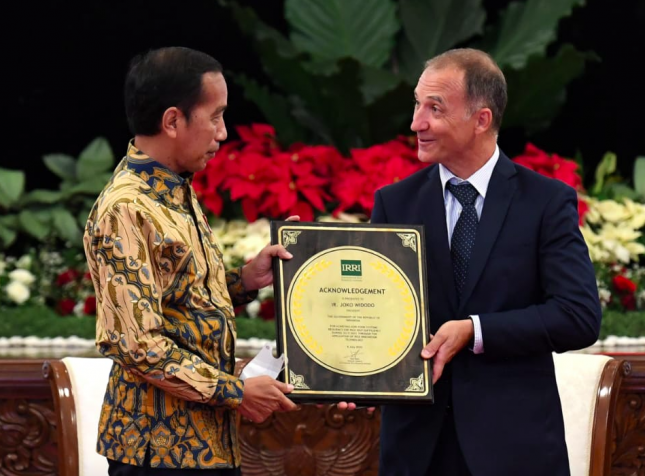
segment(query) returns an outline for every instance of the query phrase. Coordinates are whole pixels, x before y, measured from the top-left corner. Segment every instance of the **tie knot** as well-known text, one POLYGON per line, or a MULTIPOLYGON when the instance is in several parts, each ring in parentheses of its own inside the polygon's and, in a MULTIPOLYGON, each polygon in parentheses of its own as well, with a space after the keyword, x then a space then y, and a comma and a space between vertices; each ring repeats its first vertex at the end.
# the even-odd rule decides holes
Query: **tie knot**
POLYGON ((473 205, 478 195, 478 193, 474 186, 469 183, 463 183, 458 185, 450 182, 449 181, 446 185, 448 189, 459 202, 463 207, 467 205, 473 205))

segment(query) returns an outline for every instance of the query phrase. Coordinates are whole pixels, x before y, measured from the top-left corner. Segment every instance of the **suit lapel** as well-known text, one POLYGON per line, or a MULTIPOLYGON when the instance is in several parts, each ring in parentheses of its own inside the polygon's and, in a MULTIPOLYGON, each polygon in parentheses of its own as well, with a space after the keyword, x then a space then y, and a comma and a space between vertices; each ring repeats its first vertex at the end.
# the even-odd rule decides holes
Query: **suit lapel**
POLYGON ((417 202, 420 208, 415 216, 422 216, 426 233, 426 247, 429 266, 437 267, 438 271, 428 269, 426 274, 443 276, 437 280, 444 288, 444 295, 448 297, 450 308, 453 312, 457 309, 457 298, 447 232, 444 195, 439 174, 439 166, 433 166, 428 173, 429 180, 424 185, 421 191, 422 199, 417 202))
POLYGON ((494 244, 502 226, 516 188, 516 182, 512 178, 516 173, 514 164, 500 151, 500 156, 491 176, 478 228, 475 242, 469 263, 467 276, 457 316, 463 313, 465 303, 467 303, 474 288, 482 273, 494 244))

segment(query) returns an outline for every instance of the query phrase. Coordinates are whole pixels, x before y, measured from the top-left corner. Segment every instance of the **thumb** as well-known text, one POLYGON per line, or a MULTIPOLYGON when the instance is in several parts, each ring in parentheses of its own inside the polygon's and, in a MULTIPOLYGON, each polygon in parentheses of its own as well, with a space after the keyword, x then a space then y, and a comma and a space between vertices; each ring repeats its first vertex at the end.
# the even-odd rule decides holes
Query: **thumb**
POLYGON ((435 335, 429 344, 425 346, 421 353, 421 357, 425 359, 429 359, 433 357, 439 349, 445 340, 444 336, 439 335, 435 335))

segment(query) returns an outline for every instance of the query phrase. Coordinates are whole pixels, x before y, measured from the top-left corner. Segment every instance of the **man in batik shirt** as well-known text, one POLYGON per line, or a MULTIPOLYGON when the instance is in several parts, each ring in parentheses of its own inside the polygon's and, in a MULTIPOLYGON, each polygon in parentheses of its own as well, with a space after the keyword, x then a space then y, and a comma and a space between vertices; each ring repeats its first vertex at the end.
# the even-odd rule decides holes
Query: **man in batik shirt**
POLYGON ((100 352, 114 361, 101 413, 97 451, 108 458, 111 475, 172 474, 239 475, 240 455, 236 425, 236 411, 256 422, 264 420, 275 410, 286 411, 297 408, 285 395, 293 387, 265 376, 240 381, 234 374, 236 332, 234 306, 253 300, 259 288, 272 284, 271 258, 289 259, 291 255, 281 246, 267 246, 247 266, 224 272, 222 253, 199 206, 191 184, 192 174, 203 169, 227 136, 223 115, 227 105, 227 88, 220 64, 207 54, 184 48, 163 48, 133 59, 125 84, 125 110, 134 139, 90 213, 84 237, 84 246, 97 297, 97 346, 100 352))

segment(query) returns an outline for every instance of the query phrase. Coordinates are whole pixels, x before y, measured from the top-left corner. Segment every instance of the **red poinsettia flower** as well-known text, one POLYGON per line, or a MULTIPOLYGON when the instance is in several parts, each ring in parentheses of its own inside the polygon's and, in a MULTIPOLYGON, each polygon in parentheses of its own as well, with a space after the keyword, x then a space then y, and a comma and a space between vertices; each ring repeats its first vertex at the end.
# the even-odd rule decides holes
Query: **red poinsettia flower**
POLYGON ((275 130, 272 125, 264 124, 253 124, 250 126, 239 126, 235 128, 244 144, 244 152, 255 152, 268 155, 271 155, 272 150, 280 149, 275 137, 275 130))
POLYGON ((84 303, 84 308, 83 310, 84 314, 89 315, 94 315, 96 312, 96 300, 95 296, 90 296, 88 297, 87 297, 84 303))
POLYGON ((70 298, 62 298, 57 304, 56 309, 59 314, 63 316, 70 315, 73 311, 76 304, 74 300, 70 298))
POLYGON ((313 209, 325 211, 325 201, 331 198, 325 191, 329 181, 327 178, 322 178, 315 173, 315 163, 305 156, 295 160, 292 153, 283 153, 273 158, 271 166, 271 173, 273 182, 268 187, 269 194, 261 207, 261 211, 268 211, 270 215, 275 216, 295 213, 300 214, 302 221, 311 221, 314 217, 313 209))
POLYGON ((426 165, 418 162, 415 137, 401 136, 394 140, 365 149, 354 149, 351 158, 344 158, 335 147, 294 144, 286 149, 279 147, 273 126, 263 124, 253 124, 249 126, 236 127, 241 140, 224 144, 214 159, 210 161, 205 170, 195 175, 193 184, 199 200, 216 215, 221 215, 223 208, 223 192, 229 192, 231 200, 240 201, 243 213, 250 222, 262 215, 277 217, 294 214, 300 215, 302 220, 313 220, 316 211, 325 212, 329 202, 337 202, 335 213, 349 209, 370 213, 373 207, 373 195, 377 188, 400 180, 426 165))
POLYGON ((621 297, 621 303, 626 310, 635 310, 636 308, 636 300, 634 294, 628 294, 621 297))
POLYGON ((637 286, 633 281, 626 277, 622 275, 618 275, 613 278, 612 282, 615 288, 619 292, 632 294, 636 292, 637 286))
POLYGON ((193 180, 192 184, 197 196, 198 200, 202 203, 213 213, 218 216, 221 214, 223 207, 223 201, 220 189, 225 179, 229 173, 230 164, 237 156, 239 147, 241 143, 238 141, 222 145, 216 155, 207 164, 205 169, 195 174, 193 180))
POLYGON ((271 178, 272 178, 268 172, 268 162, 266 157, 256 153, 249 153, 244 155, 243 160, 238 160, 235 165, 230 168, 231 175, 225 181, 224 188, 231 192, 231 199, 236 200, 246 197, 255 199, 259 199, 266 190, 271 178))
POLYGON ((71 268, 59 274, 56 279, 56 285, 60 287, 75 281, 79 278, 80 274, 76 269, 71 268))
POLYGON ((582 179, 578 172, 578 165, 575 161, 561 157, 556 154, 549 155, 529 142, 526 146, 523 154, 513 158, 513 161, 543 175, 560 180, 579 191, 583 190, 582 183, 582 179))
POLYGON ((262 302, 258 314, 260 318, 266 321, 273 320, 275 317, 275 311, 274 300, 270 298, 262 302))
POLYGON ((372 211, 374 192, 381 187, 398 181, 428 165, 418 161, 417 154, 415 147, 416 142, 400 136, 395 140, 380 144, 364 149, 355 149, 351 151, 352 160, 344 163, 345 170, 337 170, 332 189, 333 193, 339 204, 335 212, 338 212, 357 207, 369 215, 372 211))

